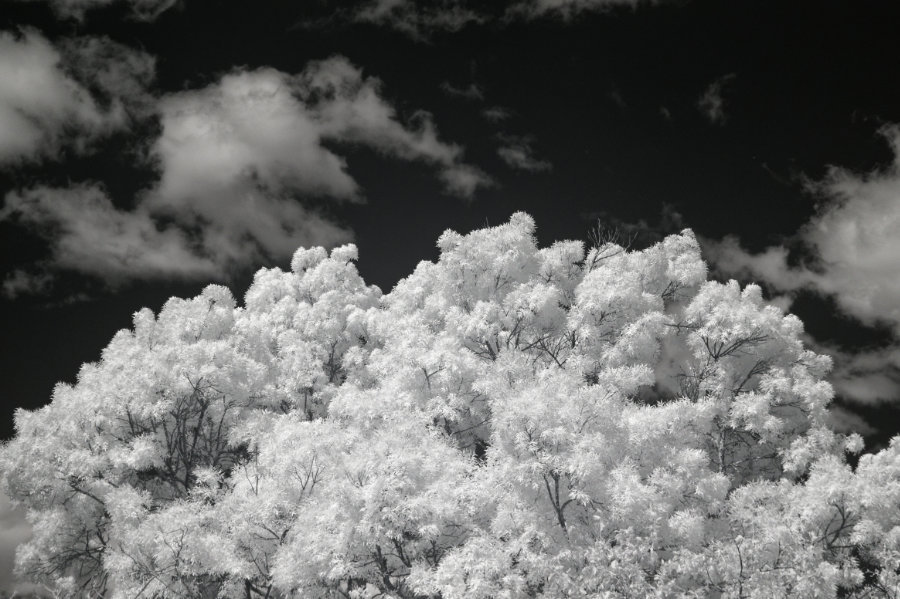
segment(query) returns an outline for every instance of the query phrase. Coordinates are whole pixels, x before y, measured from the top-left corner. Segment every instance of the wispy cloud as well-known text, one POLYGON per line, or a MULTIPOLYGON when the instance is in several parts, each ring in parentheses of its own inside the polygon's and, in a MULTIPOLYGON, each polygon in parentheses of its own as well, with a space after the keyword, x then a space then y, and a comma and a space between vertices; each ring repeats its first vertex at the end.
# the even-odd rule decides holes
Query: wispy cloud
POLYGON ((875 428, 859 415, 839 405, 833 404, 829 408, 828 422, 830 427, 837 432, 845 434, 855 433, 866 436, 879 432, 875 428))
POLYGON ((448 95, 462 98, 468 100, 484 100, 484 94, 482 88, 473 82, 468 87, 457 87, 445 80, 441 85, 441 89, 448 95))
POLYGON ((381 82, 374 78, 364 78, 361 71, 343 58, 338 57, 312 64, 297 81, 294 90, 318 126, 323 139, 360 144, 371 147, 391 156, 406 160, 421 161, 432 165, 439 170, 444 180, 453 179, 461 170, 468 173, 475 184, 462 191, 452 184, 446 185, 449 193, 470 197, 478 187, 491 185, 491 180, 474 166, 463 163, 463 148, 459 145, 442 141, 430 114, 419 110, 408 123, 400 123, 395 108, 380 96, 381 82))
POLYGON ((900 400, 900 239, 900 126, 883 128, 881 133, 893 149, 894 159, 888 166, 866 173, 857 173, 833 166, 822 180, 809 183, 808 189, 823 199, 816 214, 788 241, 800 245, 810 257, 804 262, 793 264, 789 261, 789 251, 786 245, 772 246, 758 253, 746 251, 736 238, 704 242, 705 251, 720 271, 726 274, 761 280, 777 291, 790 294, 803 290, 812 291, 832 298, 841 311, 867 325, 889 327, 893 332, 895 343, 890 347, 860 352, 848 352, 824 345, 821 350, 832 354, 836 362, 834 382, 838 390, 847 397, 862 402, 900 400))
POLYGON ((437 33, 458 31, 467 26, 487 23, 504 26, 516 21, 550 18, 568 22, 585 13, 600 13, 623 9, 636 10, 642 6, 660 4, 674 0, 516 0, 505 2, 489 3, 472 0, 367 0, 360 2, 338 2, 331 0, 335 7, 328 17, 301 22, 300 27, 313 27, 329 24, 369 23, 394 29, 417 41, 428 42, 437 33))
MULTIPOLYGON (((116 208, 100 185, 84 184, 61 189, 42 187, 6 194, 4 207, 0 212, 0 220, 11 220, 29 228, 47 239, 50 245, 50 256, 46 264, 54 270, 68 270, 96 276, 114 285, 126 280, 165 277, 177 278, 214 277, 221 274, 213 259, 199 255, 186 232, 175 226, 158 227, 152 215, 143 208, 131 211, 116 208)), ((39 292, 47 287, 49 275, 46 271, 33 273, 17 270, 3 284, 8 297, 29 292, 39 292)))
POLYGON ((677 233, 686 228, 683 215, 671 204, 663 203, 655 223, 642 219, 631 221, 623 220, 610 213, 603 211, 598 211, 585 215, 586 219, 596 223, 595 234, 614 237, 619 245, 637 248, 645 248, 662 241, 666 236, 677 233))
POLYGON ((457 31, 469 24, 483 22, 486 17, 481 13, 468 7, 468 3, 461 0, 440 0, 436 2, 423 2, 412 0, 371 0, 349 11, 350 19, 357 22, 367 22, 392 28, 420 41, 427 41, 435 31, 457 31))
POLYGON ((61 40, 60 47, 65 69, 90 88, 96 100, 108 107, 107 110, 123 120, 144 118, 154 113, 154 97, 148 88, 155 78, 155 58, 148 54, 113 41, 107 37, 85 36, 61 40))
POLYGON ((22 296, 42 295, 52 286, 52 276, 45 272, 31 273, 22 269, 15 269, 9 273, 3 281, 0 290, 0 295, 9 299, 13 299, 22 296))
POLYGON ((621 109, 627 108, 627 103, 624 98, 619 88, 614 83, 607 94, 607 96, 615 105, 621 109))
POLYGON ((498 149, 497 152, 500 157, 506 164, 512 168, 534 172, 539 171, 546 171, 552 169, 552 165, 549 161, 536 159, 533 152, 531 145, 533 141, 530 137, 522 136, 500 135, 499 138, 502 144, 498 149))
POLYGON ((55 157, 65 147, 80 152, 86 151, 100 138, 128 128, 136 114, 144 112, 147 106, 145 89, 154 76, 154 60, 146 54, 128 48, 104 38, 75 38, 62 43, 62 53, 37 31, 28 28, 18 35, 0 31, 0 89, 0 165, 55 157))
POLYGON ((726 104, 724 94, 727 85, 737 77, 734 73, 729 73, 713 81, 704 91, 698 100, 697 107, 710 123, 721 125, 725 123, 728 117, 725 110, 726 104))
POLYGON ((490 178, 482 171, 476 167, 464 164, 459 164, 442 170, 440 177, 449 193, 465 198, 472 198, 478 189, 486 187, 491 187, 495 185, 494 181, 490 178))
POLYGON ((507 120, 513 115, 508 109, 498 106, 493 106, 482 110, 482 115, 488 122, 497 123, 507 120))
POLYGON ((179 0, 18 0, 22 1, 45 1, 58 16, 62 18, 83 21, 87 13, 93 10, 117 4, 125 5, 129 10, 133 18, 144 21, 152 21, 177 4, 179 0))
POLYGON ((362 191, 347 169, 347 161, 332 148, 335 142, 371 148, 388 157, 431 164, 448 193, 469 198, 480 188, 491 184, 491 179, 476 167, 462 162, 463 147, 441 140, 430 114, 421 111, 404 123, 381 94, 381 84, 341 57, 310 63, 304 71, 294 76, 272 69, 233 72, 208 87, 162 96, 157 105, 162 131, 148 151, 159 171, 159 179, 140 195, 130 209, 117 206, 100 185, 87 183, 63 189, 40 186, 7 194, 0 218, 26 226, 47 239, 51 256, 35 271, 15 271, 4 284, 7 297, 46 287, 47 274, 60 269, 92 275, 114 285, 133 279, 174 278, 222 278, 265 261, 286 259, 299 245, 335 245, 349 240, 353 233, 304 204, 303 199, 360 200, 362 191))
POLYGON ((664 0, 522 0, 512 4, 508 11, 509 15, 532 19, 550 16, 566 19, 571 19, 583 13, 608 11, 620 8, 627 8, 636 9, 642 5, 660 4, 664 0))
POLYGON ((834 346, 816 344, 817 351, 830 354, 835 360, 835 368, 831 375, 830 380, 839 394, 865 404, 876 404, 898 399, 900 388, 900 345, 896 345, 857 352, 849 352, 834 346))

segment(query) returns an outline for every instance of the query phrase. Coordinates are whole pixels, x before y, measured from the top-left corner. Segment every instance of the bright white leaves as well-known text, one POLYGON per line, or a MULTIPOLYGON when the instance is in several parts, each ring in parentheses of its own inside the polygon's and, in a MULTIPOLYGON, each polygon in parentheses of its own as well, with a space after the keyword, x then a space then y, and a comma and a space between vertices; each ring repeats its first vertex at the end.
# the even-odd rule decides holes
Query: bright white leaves
POLYGON ((801 322, 763 303, 758 287, 708 282, 697 243, 689 230, 638 253, 609 243, 589 250, 572 241, 538 249, 531 217, 517 213, 504 225, 463 235, 448 231, 440 239, 441 258, 421 264, 388 295, 365 285, 354 267, 356 247, 300 249, 294 255, 290 271, 260 270, 239 308, 226 288, 211 286, 195 299, 169 301, 157 317, 145 309, 135 315, 133 332, 119 332, 97 364, 84 366, 76 386, 60 386, 44 410, 17 414, 18 437, 0 452, 4 489, 30 508, 36 536, 19 551, 19 570, 60 589, 111 590, 113 596, 373 597, 752 596, 891 596, 898 588, 900 467, 897 448, 862 458, 855 473, 843 460, 843 450, 860 451, 860 439, 836 436, 824 423, 832 389, 824 380, 830 361, 803 348, 801 322))
POLYGON ((225 479, 211 484, 210 477, 228 475, 248 454, 247 432, 241 430, 259 413, 278 409, 311 415, 322 409, 340 377, 340 355, 350 343, 341 326, 357 301, 364 308, 376 300, 378 291, 365 287, 351 263, 353 248, 336 249, 337 260, 324 256, 305 274, 261 273, 245 309, 237 308, 228 289, 214 285, 192 300, 170 299, 156 318, 146 309, 135 314, 133 332, 120 331, 105 350, 101 362, 83 367, 76 387, 58 386, 52 403, 36 414, 22 414, 18 422, 19 439, 3 455, 4 482, 13 496, 34 497, 29 506, 60 519, 52 528, 41 526, 19 566, 51 581, 75 565, 94 574, 91 588, 99 592, 109 575, 119 596, 133 596, 139 581, 154 580, 154 593, 175 598, 219 583, 218 577, 246 578, 256 572, 231 549, 232 535, 214 510, 224 492, 197 494, 200 487, 228 489, 225 479), (146 504, 131 524, 116 518, 117 496, 130 488, 146 497, 146 504), (88 534, 89 546, 80 557, 61 550, 88 534))
POLYGON ((692 294, 705 278, 705 266, 700 258, 699 247, 691 232, 686 231, 642 252, 629 253, 619 246, 608 243, 589 252, 585 262, 586 274, 575 291, 576 301, 569 313, 569 327, 582 339, 584 358, 594 361, 590 368, 596 370, 639 363, 651 365, 660 350, 659 344, 667 335, 666 326, 672 324, 666 316, 665 303, 677 303, 692 294))

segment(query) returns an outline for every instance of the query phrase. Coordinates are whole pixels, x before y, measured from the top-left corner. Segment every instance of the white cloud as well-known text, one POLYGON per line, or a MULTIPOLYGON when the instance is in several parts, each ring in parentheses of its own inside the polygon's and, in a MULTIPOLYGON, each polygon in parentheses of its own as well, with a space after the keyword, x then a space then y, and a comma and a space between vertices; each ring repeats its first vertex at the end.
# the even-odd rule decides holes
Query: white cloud
POLYGON ((830 380, 839 394, 845 397, 850 397, 859 402, 869 404, 876 404, 900 398, 900 346, 893 346, 854 353, 843 351, 833 347, 818 346, 817 350, 832 356, 835 361, 835 367, 830 380))
POLYGON ((730 275, 761 279, 774 288, 787 291, 795 291, 810 284, 813 273, 805 269, 793 269, 788 266, 789 250, 784 246, 771 246, 759 253, 753 254, 743 248, 738 238, 734 236, 727 236, 721 240, 703 239, 703 250, 721 272, 730 275))
POLYGON ((227 278, 233 271, 257 266, 263 261, 287 259, 299 245, 333 246, 351 240, 352 233, 299 201, 316 197, 351 201, 360 197, 359 186, 347 171, 347 161, 332 147, 348 144, 364 146, 390 157, 425 163, 435 168, 448 193, 470 198, 478 188, 492 184, 490 179, 478 169, 462 162, 462 147, 441 141, 430 115, 421 111, 402 123, 392 105, 382 98, 378 79, 364 77, 359 69, 341 57, 312 63, 298 76, 269 69, 236 72, 207 87, 163 96, 156 105, 163 131, 150 147, 150 155, 159 171, 159 179, 139 196, 132 209, 118 208, 99 185, 84 184, 65 189, 42 187, 7 194, 0 218, 26 225, 49 241, 50 255, 39 272, 14 272, 4 284, 8 297, 46 288, 48 272, 66 270, 93 275, 114 285, 130 279, 175 278, 227 278))
POLYGON ((75 39, 63 44, 69 51, 63 54, 36 30, 25 29, 19 36, 0 31, 0 120, 0 165, 56 156, 63 147, 70 146, 79 151, 85 151, 95 140, 129 126, 132 109, 139 103, 143 90, 153 75, 153 61, 145 54, 128 49, 105 38, 75 39))
POLYGON ((826 178, 813 187, 829 199, 802 232, 802 239, 817 251, 820 263, 813 284, 823 292, 834 295, 843 309, 865 322, 885 321, 893 325, 896 332, 900 334, 900 227, 900 126, 882 130, 894 153, 894 161, 886 169, 866 174, 857 174, 841 168, 832 168, 826 178))
POLYGON ((461 164, 444 169, 439 176, 444 183, 447 191, 461 197, 468 198, 472 197, 477 189, 484 187, 489 187, 494 185, 493 181, 479 169, 469 165, 461 164))
MULTIPOLYGON (((296 92, 304 100, 306 108, 320 127, 320 134, 323 139, 359 144, 373 148, 385 154, 406 160, 427 162, 442 171, 442 176, 462 170, 474 170, 471 166, 462 163, 463 150, 461 146, 441 141, 430 114, 424 111, 415 112, 408 124, 401 123, 394 108, 380 96, 381 82, 373 78, 363 78, 361 71, 341 56, 311 64, 299 77, 295 86, 296 92)), ((489 185, 489 179, 483 176, 480 184, 489 185)), ((455 194, 451 185, 447 190, 455 194)))
POLYGON ((346 171, 344 159, 323 147, 322 125, 293 92, 296 80, 271 68, 231 74, 205 89, 182 92, 164 97, 160 103, 162 134, 152 147, 152 154, 159 160, 162 177, 154 194, 161 201, 179 205, 187 201, 198 202, 213 200, 218 194, 253 184, 277 192, 289 187, 305 193, 349 198, 357 194, 359 188, 346 171))
POLYGON ((885 168, 869 173, 856 173, 834 166, 823 180, 810 184, 809 188, 824 198, 816 214, 798 232, 795 238, 810 251, 813 258, 810 263, 792 266, 787 263, 788 250, 781 246, 772 246, 760 253, 753 254, 743 249, 735 239, 726 239, 718 243, 707 243, 706 248, 720 269, 728 273, 744 273, 761 278, 774 287, 785 291, 808 289, 832 296, 843 311, 867 324, 886 323, 900 336, 900 200, 900 127, 889 127, 881 132, 894 150, 894 161, 885 168))
POLYGON ((727 119, 725 111, 725 104, 724 92, 725 86, 735 78, 735 73, 729 73, 713 81, 704 91, 700 97, 697 104, 698 108, 705 117, 713 124, 724 124, 727 119))
POLYGON ((183 204, 163 207, 141 202, 134 210, 124 210, 116 207, 101 187, 94 183, 60 189, 40 187, 7 194, 0 218, 16 221, 46 238, 49 243, 50 255, 37 272, 16 271, 3 283, 6 297, 42 292, 47 288, 49 271, 62 270, 92 275, 114 286, 133 279, 227 279, 234 269, 249 269, 267 258, 285 259, 300 245, 335 246, 352 238, 351 233, 294 201, 266 195, 250 188, 241 191, 227 190, 229 196, 213 198, 206 196, 183 204))
MULTIPOLYGON (((149 21, 155 20, 159 15, 177 4, 179 0, 46 0, 50 7, 59 17, 73 19, 80 21, 84 19, 87 12, 97 9, 119 4, 127 5, 133 17, 138 20, 149 21)), ((29 1, 41 1, 39 0, 25 0, 29 1)))
MULTIPOLYGON (((54 268, 91 274, 113 283, 133 278, 176 277, 212 277, 219 273, 214 261, 196 255, 186 234, 176 227, 159 228, 149 213, 142 209, 128 211, 117 209, 98 185, 80 185, 63 189, 40 187, 6 194, 4 207, 0 212, 0 220, 10 219, 32 229, 50 241, 50 262, 54 268)), ((16 275, 20 292, 28 292, 24 275, 16 275)), ((31 277, 32 284, 41 280, 31 277)))
MULTIPOLYGON (((359 69, 340 56, 310 64, 301 74, 293 76, 271 69, 235 73, 204 89, 165 96, 160 105, 163 133, 151 150, 161 165, 162 179, 153 194, 156 203, 180 204, 192 198, 214 197, 225 189, 243 189, 247 184, 273 194, 287 191, 349 199, 358 196, 358 186, 346 170, 346 161, 324 145, 325 141, 358 144, 400 159, 429 163, 439 170, 443 179, 453 179, 459 171, 475 168, 462 163, 462 147, 442 141, 429 114, 418 111, 407 125, 400 121, 393 106, 382 98, 378 79, 364 77, 359 69)), ((468 196, 489 180, 483 175, 478 183, 463 191, 448 183, 448 191, 468 196)))
POLYGON ((503 145, 498 148, 497 152, 500 157, 506 164, 512 168, 534 172, 550 170, 553 166, 549 161, 534 158, 531 146, 531 139, 527 137, 509 136, 501 135, 500 139, 503 145))
POLYGON ((809 189, 824 198, 816 213, 796 234, 795 241, 803 245, 811 257, 807 262, 795 265, 788 263, 788 249, 782 246, 773 246, 755 254, 743 249, 737 239, 727 238, 719 242, 704 240, 704 250, 720 272, 764 281, 775 290, 788 293, 809 290, 833 298, 841 311, 868 325, 887 325, 894 332, 895 344, 886 348, 853 353, 826 346, 821 349, 834 356, 836 365, 832 380, 842 396, 866 403, 900 399, 900 254, 900 127, 886 127, 881 132, 893 149, 894 159, 888 166, 868 173, 855 173, 839 167, 832 167, 825 178, 809 185, 809 189))
POLYGON ((900 344, 889 345, 884 347, 859 351, 850 351, 844 350, 833 344, 819 342, 805 334, 805 344, 816 352, 829 355, 833 359, 834 367, 828 378, 838 396, 850 402, 844 407, 833 403, 829 408, 830 425, 839 432, 847 433, 854 432, 864 435, 870 435, 877 432, 878 422, 870 423, 853 411, 853 405, 876 406, 895 403, 900 399, 900 344))

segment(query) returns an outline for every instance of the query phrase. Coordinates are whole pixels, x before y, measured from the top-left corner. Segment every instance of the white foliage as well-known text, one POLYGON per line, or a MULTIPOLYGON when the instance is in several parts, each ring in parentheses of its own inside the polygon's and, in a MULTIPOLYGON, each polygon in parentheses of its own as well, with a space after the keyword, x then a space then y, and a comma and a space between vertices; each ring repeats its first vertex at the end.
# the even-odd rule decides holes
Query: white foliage
POLYGON ((862 451, 859 436, 841 437, 827 427, 829 360, 803 348, 801 321, 763 303, 759 287, 710 281, 689 229, 641 252, 607 244, 588 250, 572 241, 537 248, 532 217, 518 212, 505 224, 464 235, 449 231, 440 236, 440 260, 422 263, 387 296, 363 282, 356 269, 357 247, 299 249, 288 271, 261 269, 239 307, 227 289, 213 285, 191 300, 171 299, 155 317, 148 309, 135 313, 133 330, 117 333, 98 363, 83 366, 75 386, 58 385, 51 404, 33 413, 17 412, 17 437, 0 451, 3 490, 27 508, 36 533, 18 552, 19 571, 62 592, 127 597, 571 597, 580 596, 863 597, 897 597, 900 584, 900 440, 881 453, 862 456, 854 472, 843 455, 862 451))

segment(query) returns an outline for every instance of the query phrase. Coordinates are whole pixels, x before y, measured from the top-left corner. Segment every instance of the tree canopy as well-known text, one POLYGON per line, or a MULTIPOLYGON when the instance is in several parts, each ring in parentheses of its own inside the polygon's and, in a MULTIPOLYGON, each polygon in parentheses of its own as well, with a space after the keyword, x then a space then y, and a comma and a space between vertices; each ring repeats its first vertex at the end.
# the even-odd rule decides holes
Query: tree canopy
POLYGON ((258 271, 241 307, 226 287, 211 285, 194 299, 170 299, 157 316, 145 308, 134 315, 133 329, 118 332, 96 363, 83 365, 75 385, 59 384, 44 409, 16 414, 17 436, 0 450, 1 489, 27 510, 35 536, 17 551, 18 572, 67 596, 128 598, 223 597, 466 598, 581 597, 900 597, 900 439, 850 465, 846 456, 862 452, 862 438, 837 434, 827 424, 830 360, 803 347, 801 320, 765 302, 759 287, 712 281, 689 229, 640 252, 601 240, 586 250, 580 241, 564 241, 539 249, 531 216, 517 212, 508 223, 462 235, 448 230, 439 238, 440 260, 421 263, 387 295, 365 283, 356 271, 356 247, 299 249, 288 272, 275 268, 258 271))

